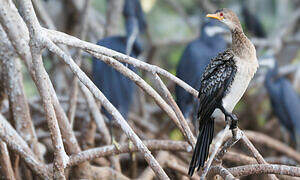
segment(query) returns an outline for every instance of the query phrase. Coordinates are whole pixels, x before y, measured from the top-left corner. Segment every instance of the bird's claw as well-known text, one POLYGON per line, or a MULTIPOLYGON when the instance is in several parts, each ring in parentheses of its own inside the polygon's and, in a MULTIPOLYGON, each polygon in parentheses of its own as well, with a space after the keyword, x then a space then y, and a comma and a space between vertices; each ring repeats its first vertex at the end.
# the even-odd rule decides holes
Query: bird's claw
POLYGON ((232 130, 237 128, 238 119, 236 115, 235 114, 231 114, 230 116, 231 120, 230 129, 232 130))
POLYGON ((237 128, 237 124, 238 120, 237 116, 235 114, 231 113, 232 114, 228 114, 225 119, 226 119, 226 123, 229 123, 230 122, 230 128, 231 130, 237 128), (228 120, 230 119, 231 121, 228 120))

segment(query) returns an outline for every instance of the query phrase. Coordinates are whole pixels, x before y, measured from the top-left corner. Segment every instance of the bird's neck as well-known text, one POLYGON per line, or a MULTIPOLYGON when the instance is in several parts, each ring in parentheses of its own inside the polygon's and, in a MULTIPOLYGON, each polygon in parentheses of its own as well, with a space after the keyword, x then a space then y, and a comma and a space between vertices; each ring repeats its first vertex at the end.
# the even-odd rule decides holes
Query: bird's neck
POLYGON ((255 57, 256 59, 256 53, 254 45, 251 42, 246 36, 243 31, 242 28, 235 28, 235 29, 231 31, 232 35, 232 49, 235 55, 242 59, 252 59, 255 57))

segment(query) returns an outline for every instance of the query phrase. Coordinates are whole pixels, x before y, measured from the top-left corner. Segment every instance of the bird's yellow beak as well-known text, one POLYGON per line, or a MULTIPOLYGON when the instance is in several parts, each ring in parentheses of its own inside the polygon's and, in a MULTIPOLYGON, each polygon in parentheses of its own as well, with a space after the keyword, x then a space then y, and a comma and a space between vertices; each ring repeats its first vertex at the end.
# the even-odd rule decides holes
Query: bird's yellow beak
POLYGON ((206 17, 213 18, 219 20, 223 20, 224 18, 225 17, 221 16, 217 13, 215 14, 207 14, 206 17))

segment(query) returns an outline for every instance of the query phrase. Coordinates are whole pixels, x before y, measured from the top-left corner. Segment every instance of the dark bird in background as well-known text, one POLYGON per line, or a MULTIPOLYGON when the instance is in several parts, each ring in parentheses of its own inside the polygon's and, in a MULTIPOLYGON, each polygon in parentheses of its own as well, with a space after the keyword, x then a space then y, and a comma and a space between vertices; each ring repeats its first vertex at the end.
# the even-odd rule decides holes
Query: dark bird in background
POLYGON ((146 19, 144 14, 140 3, 139 0, 125 0, 124 8, 123 11, 123 15, 125 19, 126 29, 127 35, 131 35, 136 27, 139 32, 144 32, 147 27, 146 19))
POLYGON ((227 123, 231 120, 230 129, 235 129, 237 125, 237 117, 232 112, 235 106, 241 98, 246 90, 250 81, 254 75, 258 67, 258 62, 256 56, 256 51, 254 46, 244 33, 239 20, 235 13, 227 9, 222 9, 213 14, 208 14, 207 17, 214 18, 219 20, 229 27, 232 35, 232 48, 226 50, 215 57, 206 68, 202 76, 200 85, 198 98, 199 98, 198 116, 199 126, 199 131, 197 141, 190 164, 188 173, 191 177, 194 172, 195 168, 203 167, 209 153, 209 147, 213 138, 214 130, 214 119, 225 119, 227 123))
POLYGON ((255 36, 260 38, 264 38, 266 37, 266 33, 261 22, 256 15, 251 12, 250 11, 247 6, 245 0, 242 0, 242 13, 245 23, 245 25, 246 29, 250 32, 255 36))
MULTIPOLYGON (((102 61, 95 58, 93 58, 92 71, 93 82, 103 93, 108 99, 119 111, 126 120, 132 102, 135 91, 135 85, 133 82, 113 68, 102 61)), ((134 35, 134 28, 138 32, 142 32, 145 28, 146 24, 143 12, 140 4, 138 0, 126 0, 124 5, 123 14, 125 18, 126 24, 126 36, 117 36, 107 37, 101 40, 96 44, 106 47, 124 54, 127 54, 133 57, 136 57, 140 55, 142 51, 142 47, 137 38, 138 33, 134 35), (132 37, 132 44, 130 48, 128 48, 128 42, 132 37)), ((103 110, 104 113, 111 122, 112 116, 105 110, 103 110)), ((136 71, 136 69, 131 65, 126 64, 129 69, 136 71)))
POLYGON ((279 77, 278 72, 278 67, 276 62, 275 67, 268 70, 264 83, 270 98, 272 110, 279 120, 280 124, 286 129, 290 136, 292 141, 297 144, 297 150, 300 150, 300 101, 299 96, 293 87, 289 80, 283 77, 279 77))
POLYGON ((146 19, 144 14, 139 0, 125 0, 123 12, 123 15, 125 19, 126 37, 127 38, 126 51, 125 51, 128 56, 130 53, 130 51, 134 45, 134 44, 139 33, 144 33, 147 27, 146 19))
MULTIPOLYGON (((176 76, 184 81, 197 90, 199 87, 198 83, 203 73, 205 68, 213 57, 217 56, 218 53, 224 51, 227 45, 226 41, 223 39, 222 34, 224 31, 224 29, 217 20, 212 20, 204 23, 201 28, 201 32, 200 37, 188 44, 182 55, 177 67, 176 76)), ((179 106, 185 117, 189 117, 191 115, 193 108, 193 96, 182 88, 176 84, 175 89, 177 103, 179 106)))

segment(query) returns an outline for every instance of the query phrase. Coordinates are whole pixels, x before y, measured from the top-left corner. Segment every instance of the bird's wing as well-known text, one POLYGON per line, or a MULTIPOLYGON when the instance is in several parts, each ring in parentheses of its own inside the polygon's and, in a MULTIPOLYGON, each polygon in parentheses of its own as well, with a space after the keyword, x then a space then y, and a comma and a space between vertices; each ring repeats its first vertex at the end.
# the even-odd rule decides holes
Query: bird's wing
POLYGON ((200 103, 198 110, 198 118, 200 118, 200 124, 206 122, 210 117, 219 104, 224 96, 226 95, 234 79, 235 75, 237 71, 237 67, 234 60, 234 56, 231 50, 228 50, 222 53, 221 53, 214 59, 211 62, 206 68, 203 75, 201 79, 201 83, 198 96, 200 103))

